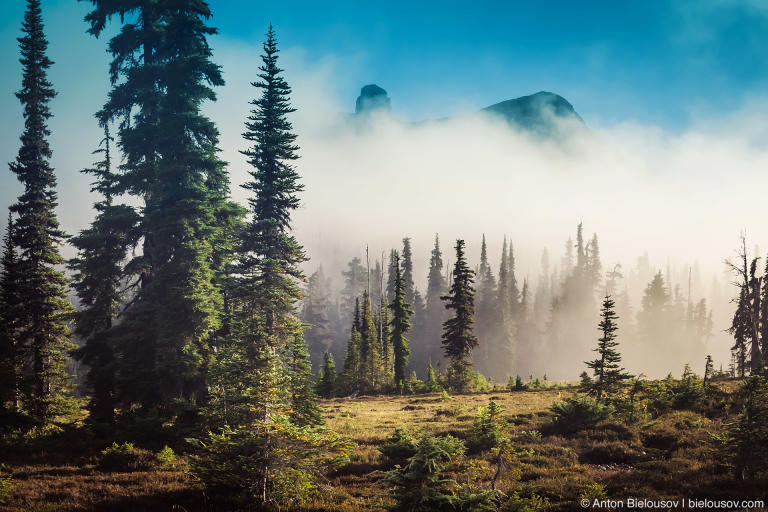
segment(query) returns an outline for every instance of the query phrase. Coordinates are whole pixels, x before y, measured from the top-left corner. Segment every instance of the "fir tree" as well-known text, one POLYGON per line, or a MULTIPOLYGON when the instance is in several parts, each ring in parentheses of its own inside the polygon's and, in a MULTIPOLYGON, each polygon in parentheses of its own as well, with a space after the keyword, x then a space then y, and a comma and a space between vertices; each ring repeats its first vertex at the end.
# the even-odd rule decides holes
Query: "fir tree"
POLYGON ((317 402, 315 387, 311 381, 312 374, 308 351, 303 337, 300 333, 291 337, 288 358, 288 365, 287 372, 290 397, 291 417, 293 422, 298 425, 320 425, 325 422, 317 402))
POLYGON ((330 352, 326 351, 323 357, 323 363, 319 373, 318 384, 317 388, 319 395, 325 398, 329 398, 333 397, 336 391, 337 380, 337 376, 334 358, 330 352))
POLYGON ((509 247, 509 252, 507 260, 508 268, 508 273, 507 277, 508 281, 509 305, 513 320, 517 320, 519 316, 520 307, 519 303, 520 299, 520 290, 518 286, 516 275, 516 266, 514 252, 514 248, 512 243, 510 240, 509 247))
POLYGON ((22 29, 23 35, 19 40, 23 75, 21 90, 15 94, 23 106, 24 128, 17 157, 9 166, 25 190, 10 210, 16 217, 12 231, 11 244, 16 254, 12 266, 17 276, 24 277, 13 281, 20 317, 14 333, 16 362, 20 363, 20 398, 26 411, 36 423, 42 424, 73 410, 74 402, 69 398, 70 378, 65 367, 68 355, 74 348, 66 322, 73 309, 67 298, 68 278, 56 267, 64 262, 58 248, 68 236, 60 229, 55 212, 57 204, 56 177, 49 161, 52 155, 47 138, 51 134, 46 123, 52 115, 48 104, 56 95, 46 75, 53 62, 46 56, 48 43, 43 32, 42 14, 39 0, 27 0, 22 29))
POLYGON ((407 237, 402 240, 403 244, 402 261, 401 269, 405 290, 405 300, 407 304, 414 304, 414 297, 415 289, 413 277, 413 266, 411 242, 410 238, 407 237))
POLYGON ((360 353, 361 337, 359 331, 353 327, 351 330, 344 361, 342 379, 345 392, 351 394, 355 394, 359 392, 362 386, 362 359, 360 353))
POLYGON ((441 297, 446 293, 446 282, 443 273, 443 261, 439 241, 439 237, 436 233, 434 246, 431 252, 427 285, 426 298, 425 325, 421 340, 425 347, 424 351, 428 360, 440 361, 441 353, 439 342, 441 334, 442 324, 445 319, 445 309, 441 297))
POLYGON ((362 376, 366 392, 375 392, 380 384, 381 366, 381 352, 378 342, 378 331, 375 324, 370 299, 367 291, 363 291, 363 296, 362 307, 360 313, 360 355, 362 367, 362 376))
POLYGON ((408 357, 410 353, 409 344, 406 334, 409 330, 411 326, 410 319, 412 312, 410 305, 405 301, 406 287, 406 283, 404 275, 400 270, 399 259, 396 255, 394 262, 394 273, 395 279, 394 298, 389 307, 392 313, 392 319, 390 323, 391 329, 391 336, 394 358, 394 381, 395 389, 402 393, 405 380, 405 373, 408 362, 408 357))
POLYGON ((118 178, 112 170, 110 148, 111 138, 105 126, 105 136, 95 154, 103 154, 104 158, 92 167, 81 171, 96 177, 92 190, 101 194, 102 199, 94 205, 97 214, 91 226, 72 239, 72 243, 78 250, 78 256, 68 263, 74 274, 74 287, 80 302, 80 308, 75 317, 75 333, 86 342, 77 352, 77 357, 88 366, 86 383, 91 393, 89 404, 89 421, 95 424, 111 424, 114 420, 115 399, 114 394, 116 366, 114 344, 110 330, 124 300, 122 285, 122 262, 128 249, 138 243, 138 216, 131 206, 113 204, 114 191, 118 178))
POLYGON ((471 378, 472 368, 471 355, 473 350, 478 344, 478 340, 473 331, 474 321, 474 272, 468 267, 464 252, 465 241, 457 240, 455 248, 456 252, 456 260, 453 271, 453 282, 449 291, 448 295, 442 297, 446 302, 445 308, 453 311, 453 317, 444 322, 443 327, 442 343, 446 357, 450 359, 449 378, 453 388, 460 392, 467 390, 471 378))
POLYGON ((206 39, 217 31, 205 23, 212 13, 204 0, 182 3, 166 0, 139 3, 126 0, 90 0, 94 7, 86 17, 91 35, 99 36, 112 18, 117 18, 122 29, 110 40, 112 91, 99 115, 100 122, 119 121, 118 142, 124 158, 114 193, 133 196, 142 202, 140 228, 142 244, 139 254, 132 256, 122 271, 133 296, 114 335, 119 364, 116 379, 116 402, 124 410, 167 418, 176 417, 178 421, 194 421, 194 410, 207 399, 206 373, 212 350, 211 345, 222 326, 223 299, 220 284, 230 249, 227 236, 242 211, 228 199, 228 179, 223 163, 217 156, 218 132, 213 122, 201 113, 202 103, 216 99, 213 87, 224 85, 219 67, 211 62, 212 53, 206 39))
POLYGON ((379 345, 381 352, 381 363, 383 372, 382 379, 383 388, 391 387, 394 380, 394 352, 391 333, 389 308, 385 296, 382 292, 380 299, 380 312, 378 324, 379 341, 379 345))
POLYGON ((18 413, 19 363, 17 356, 17 330, 21 316, 18 310, 19 298, 16 294, 19 287, 15 264, 16 256, 12 241, 13 235, 13 220, 9 212, 6 231, 3 240, 2 260, 0 262, 0 412, 3 418, 10 418, 3 413, 18 413))
POLYGON ((598 342, 598 346, 594 351, 598 353, 599 358, 585 363, 592 369, 594 378, 590 384, 582 376, 582 386, 588 386, 588 392, 595 395, 598 400, 602 400, 604 396, 613 393, 624 381, 632 378, 620 365, 621 357, 616 348, 619 344, 615 341, 617 328, 617 316, 614 310, 615 302, 607 295, 603 302, 601 310, 601 321, 598 326, 602 334, 598 342))

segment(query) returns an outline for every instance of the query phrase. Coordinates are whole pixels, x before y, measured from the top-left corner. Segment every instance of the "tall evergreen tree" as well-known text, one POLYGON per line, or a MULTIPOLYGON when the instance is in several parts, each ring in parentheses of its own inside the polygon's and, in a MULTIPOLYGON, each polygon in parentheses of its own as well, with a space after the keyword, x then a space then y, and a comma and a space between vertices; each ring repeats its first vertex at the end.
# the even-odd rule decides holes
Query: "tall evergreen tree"
POLYGON ((508 266, 508 273, 507 277, 508 281, 509 305, 513 320, 517 320, 519 315, 520 291, 516 276, 516 266, 514 252, 514 248, 512 243, 510 240, 509 247, 509 252, 507 260, 508 266))
POLYGON ((364 384, 364 389, 369 392, 376 392, 381 382, 381 351, 377 341, 379 337, 374 318, 369 295, 367 291, 363 291, 363 296, 362 307, 360 313, 360 355, 361 359, 364 384))
POLYGON ((330 352, 326 351, 323 357, 323 363, 319 372, 318 383, 318 387, 317 385, 319 395, 325 398, 333 397, 336 391, 337 381, 337 375, 335 363, 333 356, 330 352))
POLYGON ((389 307, 386 301, 386 296, 382 293, 380 299, 380 313, 378 321, 379 346, 381 351, 382 379, 382 389, 386 390, 392 385, 394 377, 394 354, 390 324, 390 318, 389 307))
POLYGON ((440 361, 441 353, 439 341, 446 311, 441 298, 446 293, 446 281, 443 272, 444 265, 439 242, 439 237, 436 233, 434 247, 431 251, 426 294, 426 318, 424 331, 421 342, 425 347, 424 351, 428 360, 435 362, 440 361))
POLYGON ((413 276, 413 264, 411 242, 410 238, 407 237, 402 239, 403 245, 401 270, 405 288, 405 299, 408 304, 414 304, 414 298, 415 288, 413 276))
POLYGON ((453 310, 453 316, 444 322, 443 327, 442 343, 446 357, 451 360, 448 377, 454 389, 461 392, 467 390, 472 374, 471 353, 478 344, 478 340, 473 331, 474 323, 474 273, 469 267, 465 258, 464 249, 466 243, 462 240, 457 240, 455 248, 456 252, 456 260, 453 271, 453 282, 448 294, 444 297, 446 309, 453 310))
MULTIPOLYGON (((201 111, 203 102, 216 100, 213 87, 223 85, 220 68, 211 62, 211 51, 206 39, 217 31, 205 23, 212 13, 204 0, 180 3, 173 0, 138 2, 127 0, 90 0, 94 7, 86 17, 91 35, 99 36, 113 17, 123 26, 110 42, 112 91, 99 116, 101 122, 119 121, 117 139, 124 158, 115 192, 141 199, 141 251, 124 266, 124 276, 134 294, 115 333, 119 364, 116 379, 116 402, 124 409, 150 414, 157 409, 162 419, 177 416, 179 406, 193 414, 199 403, 207 399, 206 373, 213 339, 221 327, 222 297, 219 280, 230 251, 227 235, 241 210, 228 200, 228 179, 223 163, 217 156, 218 132, 215 126, 201 111)), ((194 421, 186 414, 177 417, 181 421, 194 421)))
POLYGON ((288 384, 290 396, 291 418, 296 425, 320 425, 325 422, 318 404, 314 385, 311 380, 312 376, 311 365, 305 341, 300 331, 290 338, 289 353, 287 363, 288 384))
POLYGON ((74 403, 69 397, 70 379, 65 367, 68 354, 74 349, 67 323, 73 309, 67 298, 68 278, 56 267, 64 262, 58 248, 68 236, 60 229, 55 210, 57 205, 56 176, 49 162, 52 154, 47 138, 50 134, 47 123, 51 115, 49 104, 56 94, 46 76, 52 62, 47 56, 47 45, 39 0, 27 0, 22 29, 23 35, 19 40, 23 74, 21 90, 15 94, 23 106, 24 128, 17 157, 9 166, 25 190, 9 210, 16 216, 12 232, 11 243, 16 254, 13 266, 19 279, 15 281, 20 317, 14 337, 21 378, 20 396, 25 410, 39 425, 72 410, 74 403))
POLYGON ((126 205, 113 205, 114 190, 118 178, 112 170, 110 148, 112 139, 105 126, 105 136, 95 154, 103 154, 104 158, 91 167, 82 171, 97 178, 91 190, 100 193, 102 199, 93 205, 98 214, 89 227, 72 239, 72 243, 78 250, 78 256, 70 261, 69 265, 74 274, 73 286, 81 303, 75 318, 75 333, 86 342, 77 352, 77 357, 88 366, 86 383, 91 393, 89 405, 89 422, 110 424, 114 421, 115 352, 110 330, 124 298, 122 287, 122 262, 129 247, 135 247, 138 242, 138 216, 134 209, 126 205))
POLYGON ((408 357, 410 353, 409 344, 406 334, 411 327, 410 320, 412 313, 411 305, 405 301, 406 288, 406 284, 404 276, 400 269, 399 258, 395 256, 394 265, 395 285, 394 298, 389 307, 392 313, 391 328, 391 335, 394 357, 394 384, 397 391, 402 392, 406 377, 405 376, 406 369, 408 362, 408 357))
POLYGON ((9 212, 6 230, 3 239, 3 246, 0 264, 0 418, 9 420, 11 415, 19 412, 17 407, 19 384, 19 363, 17 355, 17 330, 21 316, 18 311, 19 299, 17 295, 19 277, 15 270, 16 253, 12 242, 13 234, 13 219, 9 212))
POLYGON ((587 366, 593 370, 594 378, 589 382, 587 391, 596 396, 597 400, 602 400, 605 396, 615 392, 622 382, 632 378, 620 365, 621 357, 617 350, 616 333, 618 329, 616 322, 617 316, 614 310, 615 303, 610 296, 605 296, 601 310, 601 320, 598 327, 602 335, 598 341, 598 347, 593 350, 599 354, 597 359, 586 362, 587 366))

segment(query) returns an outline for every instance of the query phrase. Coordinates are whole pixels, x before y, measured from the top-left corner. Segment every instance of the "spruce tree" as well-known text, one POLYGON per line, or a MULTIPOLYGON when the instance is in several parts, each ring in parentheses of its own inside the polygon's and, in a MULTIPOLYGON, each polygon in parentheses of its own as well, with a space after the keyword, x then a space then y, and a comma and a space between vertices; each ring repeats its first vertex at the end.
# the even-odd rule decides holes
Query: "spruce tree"
POLYGON ((394 355, 390 325, 390 311, 384 294, 382 293, 380 299, 380 313, 378 322, 379 346, 381 351, 382 379, 382 389, 391 388, 394 381, 394 355))
POLYGON ((598 341, 598 347, 594 350, 600 356, 594 360, 586 362, 587 366, 593 370, 593 378, 590 384, 582 377, 582 386, 587 386, 589 393, 595 395, 598 400, 602 400, 604 396, 612 394, 624 381, 633 378, 620 367, 621 357, 617 350, 616 333, 618 329, 616 322, 617 316, 614 310, 615 304, 611 296, 605 296, 601 310, 601 320, 598 327, 602 334, 598 341))
POLYGON ((228 179, 223 163, 218 157, 218 130, 201 111, 204 102, 216 100, 213 88, 224 84, 219 66, 211 62, 212 53, 206 39, 217 31, 205 23, 212 13, 204 0, 180 3, 173 0, 138 2, 126 0, 90 0, 94 8, 86 17, 91 35, 100 36, 111 19, 117 18, 122 29, 110 40, 112 91, 98 116, 101 122, 118 121, 119 130, 116 137, 124 158, 115 192, 132 196, 142 202, 140 228, 142 246, 138 254, 131 257, 123 270, 127 284, 135 293, 124 313, 115 337, 119 364, 116 379, 116 402, 125 411, 129 410, 184 422, 194 421, 195 410, 207 399, 206 375, 213 343, 222 326, 223 299, 220 281, 230 250, 227 236, 241 209, 228 200, 228 179))
POLYGON ((394 357, 394 384, 397 391, 402 393, 405 382, 405 374, 408 363, 408 357, 410 353, 409 344, 406 334, 409 330, 411 326, 410 319, 412 312, 411 306, 405 301, 406 287, 405 275, 400 271, 399 258, 395 255, 394 266, 394 277, 395 281, 394 298, 389 307, 392 313, 391 328, 391 335, 394 357))
POLYGON ((122 262, 128 249, 138 243, 138 215, 130 206, 113 204, 113 196, 118 177, 112 170, 110 147, 112 139, 105 126, 105 135, 95 153, 105 156, 92 167, 81 171, 96 177, 92 190, 101 194, 102 199, 93 205, 97 214, 90 227, 82 231, 72 239, 72 245, 78 249, 78 256, 68 263, 73 273, 73 287, 79 299, 80 306, 75 318, 75 333, 86 342, 76 353, 78 358, 88 366, 86 381, 90 394, 88 421, 95 424, 110 424, 114 421, 115 352, 111 329, 124 299, 121 281, 123 277, 122 262))
POLYGON ((516 266, 514 252, 514 248, 511 240, 510 239, 509 248, 509 252, 507 260, 508 266, 508 275, 509 305, 512 315, 512 319, 516 321, 518 319, 520 307, 519 305, 520 299, 520 290, 518 286, 516 275, 516 266))
POLYGON ((49 104, 56 94, 46 75, 53 62, 46 56, 48 43, 45 37, 39 0, 27 0, 22 29, 23 35, 19 40, 23 74, 21 90, 15 94, 23 106, 24 128, 17 157, 9 166, 25 190, 9 210, 16 216, 12 232, 11 243, 16 254, 12 267, 17 276, 24 276, 14 281, 20 317, 14 334, 17 360, 21 379, 19 392, 24 409, 38 425, 74 410, 74 401, 69 397, 70 379, 65 366, 68 355, 74 349, 67 323, 73 309, 67 298, 68 280, 63 272, 56 268, 64 262, 58 248, 68 237, 60 228, 55 211, 57 204, 56 177, 49 161, 52 154, 47 138, 50 134, 47 123, 51 115, 49 104))
POLYGON ((456 260, 453 271, 453 282, 448 294, 441 298, 446 301, 445 308, 453 311, 453 316, 444 322, 443 327, 442 344, 446 357, 451 360, 448 376, 453 388, 460 392, 467 390, 472 376, 472 368, 471 355, 473 350, 478 344, 478 340, 473 331, 474 323, 474 273, 469 267, 466 261, 464 252, 465 242, 461 240, 457 240, 455 248, 456 252, 456 260))
POLYGON ((349 394, 355 394, 359 393, 362 387, 362 359, 360 353, 361 337, 359 332, 354 326, 350 332, 350 336, 348 342, 343 366, 342 381, 344 391, 349 394))
POLYGON ((363 291, 363 296, 362 307, 360 313, 360 355, 362 366, 362 371, 365 391, 372 392, 376 392, 381 382, 381 350, 378 344, 378 331, 375 324, 370 299, 367 291, 363 291))

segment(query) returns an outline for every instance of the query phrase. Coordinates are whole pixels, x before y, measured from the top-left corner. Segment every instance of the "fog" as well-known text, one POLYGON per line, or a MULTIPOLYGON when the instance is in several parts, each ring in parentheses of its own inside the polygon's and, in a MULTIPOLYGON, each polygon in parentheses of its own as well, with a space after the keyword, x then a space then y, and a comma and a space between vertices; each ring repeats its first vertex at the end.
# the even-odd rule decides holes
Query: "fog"
MULTIPOLYGON (((403 236, 413 239, 416 288, 425 291, 429 255, 435 233, 440 233, 445 260, 452 261, 452 244, 458 237, 466 240, 471 265, 478 264, 481 236, 485 233, 495 273, 504 235, 515 244, 518 281, 528 278, 535 287, 542 248, 547 248, 554 265, 561 260, 565 240, 574 236, 575 225, 582 221, 587 235, 598 234, 604 271, 620 263, 626 274, 637 268, 637 258, 647 253, 651 269, 661 270, 687 294, 687 277, 691 271, 692 299, 705 297, 714 311, 714 334, 706 349, 727 367, 729 338, 721 332, 729 326, 732 293, 721 261, 732 254, 741 231, 746 231, 750 245, 763 242, 768 234, 763 212, 768 152, 766 144, 768 104, 758 98, 745 101, 741 110, 720 118, 701 116, 685 130, 675 132, 629 121, 609 124, 586 116, 588 130, 561 127, 571 135, 562 140, 543 139, 514 129, 500 119, 475 113, 484 105, 466 106, 460 97, 446 104, 446 111, 465 112, 448 120, 408 123, 397 109, 398 98, 392 98, 393 114, 375 114, 365 121, 349 119, 355 97, 340 98, 339 59, 308 63, 300 50, 287 50, 281 62, 294 89, 295 122, 301 158, 297 164, 306 188, 301 209, 295 217, 296 234, 310 256, 306 271, 311 272, 321 264, 338 288, 342 285, 341 270, 353 256, 364 257, 368 245, 372 261, 391 248, 400 248, 403 236)), ((229 48, 224 66, 228 83, 213 114, 222 129, 222 146, 236 185, 244 180, 246 165, 236 151, 244 146, 239 138, 252 74, 234 63, 254 57, 246 48, 229 48)), ((645 283, 628 283, 633 309, 637 312, 645 283)), ((678 363, 661 363, 656 373, 681 370, 678 363)), ((242 202, 245 192, 234 185, 232 194, 242 202)), ((699 354, 691 354, 691 363, 697 366, 699 354)))

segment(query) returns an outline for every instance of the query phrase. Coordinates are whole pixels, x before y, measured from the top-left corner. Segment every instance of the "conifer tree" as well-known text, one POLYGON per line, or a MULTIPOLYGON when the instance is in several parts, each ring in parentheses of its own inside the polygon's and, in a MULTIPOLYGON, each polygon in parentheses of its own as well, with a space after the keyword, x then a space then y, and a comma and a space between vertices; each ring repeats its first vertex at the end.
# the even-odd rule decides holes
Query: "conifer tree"
POLYGON ((516 321, 518 319, 519 313, 520 290, 518 286, 516 275, 516 267, 513 244, 510 239, 509 248, 509 252, 507 260, 508 268, 508 273, 507 277, 508 281, 509 301, 509 305, 512 315, 512 319, 516 321))
POLYGON ((90 226, 72 239, 72 243, 78 250, 78 256, 68 263, 74 274, 73 286, 81 303, 75 318, 75 333, 86 342, 77 352, 77 357, 88 366, 86 383, 91 393, 89 404, 89 422, 96 424, 111 424, 114 420, 115 401, 114 394, 116 365, 113 333, 109 331, 124 299, 121 281, 123 276, 122 263, 127 250, 138 243, 138 216, 132 207, 113 204, 113 196, 118 177, 112 170, 110 149, 112 140, 105 126, 105 135, 94 154, 103 154, 104 158, 92 167, 81 171, 97 178, 91 190, 101 194, 102 199, 93 205, 98 214, 90 226))
POLYGON ((406 303, 413 305, 414 303, 414 299, 415 287, 413 277, 413 266, 411 242, 410 238, 407 237, 402 239, 403 245, 401 270, 405 288, 405 297, 406 303))
POLYGON ((450 359, 449 380, 453 388, 460 392, 467 390, 472 374, 471 353, 478 344, 478 340, 473 331, 474 323, 474 273, 469 267, 466 261, 464 251, 465 241, 457 240, 455 248, 456 252, 456 260, 453 271, 453 282, 449 291, 448 295, 441 297, 446 301, 445 308, 453 311, 453 316, 444 322, 443 327, 442 344, 446 357, 450 359))
POLYGON ((379 346, 381 351, 382 379, 382 385, 383 389, 391 387, 394 381, 394 353, 390 325, 390 311, 384 294, 382 293, 380 299, 380 314, 378 322, 379 346))
MULTIPOLYGON (((615 304, 611 296, 605 296, 601 310, 601 320, 599 324, 599 329, 602 334, 598 341, 598 347, 594 350, 600 356, 594 360, 586 362, 587 366, 593 370, 593 380, 588 386, 588 392, 596 396, 597 400, 602 400, 605 396, 615 392, 622 382, 632 378, 620 365, 621 357, 617 350, 616 333, 618 328, 616 322, 617 316, 614 310, 615 304)), ((587 385, 587 381, 582 377, 582 386, 587 385)))
POLYGON ((360 355, 362 367, 362 376, 364 384, 364 389, 369 392, 373 392, 377 391, 380 384, 381 364, 381 350, 378 344, 378 331, 375 324, 369 295, 367 291, 363 291, 363 296, 362 307, 360 313, 360 355))
POLYGON ((13 233, 13 219, 9 212, 6 230, 3 239, 3 246, 0 264, 0 418, 10 419, 10 415, 18 412, 17 407, 19 380, 16 337, 20 315, 18 309, 19 299, 16 292, 19 287, 15 264, 16 256, 12 241, 13 233))
POLYGON ((350 336, 348 342, 343 367, 343 386, 346 393, 353 394, 357 393, 361 390, 362 384, 362 359, 360 353, 361 337, 359 332, 354 326, 350 332, 350 336))
POLYGON ((443 272, 444 265, 439 242, 439 236, 435 234, 435 243, 430 256, 426 296, 425 324, 421 342, 425 345, 424 350, 428 360, 440 361, 442 353, 439 342, 446 311, 441 298, 446 293, 446 281, 443 272))
POLYGON ((336 391, 337 382, 337 376, 334 358, 330 352, 326 351, 323 357, 323 363, 319 373, 318 386, 317 386, 319 395, 325 398, 333 397, 336 391))
POLYGON ((394 275, 394 263, 395 257, 399 255, 399 254, 395 249, 391 249, 390 251, 388 267, 386 293, 387 301, 391 301, 394 296, 394 284, 395 280, 394 275))
POLYGON ((17 157, 9 166, 25 190, 9 210, 16 216, 12 232, 11 243, 15 256, 12 266, 17 276, 24 276, 12 282, 18 302, 19 321, 14 333, 16 361, 21 378, 19 393, 25 412, 38 424, 43 424, 74 409, 74 401, 69 397, 70 379, 65 367, 68 355, 74 349, 67 323, 73 309, 67 298, 68 277, 56 267, 64 263, 58 248, 68 236, 60 229, 55 210, 57 204, 56 177, 49 161, 52 154, 47 138, 51 135, 46 122, 52 115, 48 104, 56 94, 46 75, 53 62, 47 57, 47 45, 39 0, 27 0, 22 29, 23 35, 19 40, 23 76, 21 90, 15 94, 23 106, 24 128, 17 157))
POLYGON ((399 263, 399 258, 395 255, 394 264, 394 277, 395 281, 394 298, 389 307, 392 313, 391 328, 391 336, 394 358, 393 362, 394 366, 394 385, 396 390, 402 393, 405 382, 405 374, 408 363, 408 357, 410 353, 409 344, 406 334, 411 327, 410 318, 412 314, 411 306, 405 301, 406 287, 406 283, 404 275, 401 271, 399 263))
POLYGON ((318 405, 314 385, 311 380, 312 376, 311 365, 306 344, 300 332, 290 338, 289 353, 287 357, 287 369, 290 398, 291 418, 292 422, 298 425, 320 425, 326 422, 318 405))
POLYGON ((131 195, 141 201, 140 237, 143 243, 138 255, 132 256, 122 271, 133 294, 115 335, 119 364, 116 379, 116 401, 122 409, 153 416, 157 410, 161 419, 176 417, 180 421, 194 421, 195 409, 207 399, 206 371, 215 335, 220 331, 223 306, 220 280, 230 251, 228 233, 242 211, 228 199, 228 179, 223 163, 218 157, 218 132, 213 122, 201 113, 202 103, 216 99, 213 87, 224 85, 219 67, 211 62, 212 53, 206 39, 217 31, 205 23, 212 13, 204 0, 180 3, 173 0, 138 2, 126 0, 90 0, 94 8, 86 17, 91 35, 99 36, 114 17, 122 27, 110 42, 112 91, 99 115, 100 122, 119 121, 118 143, 124 157, 115 193, 131 195))

